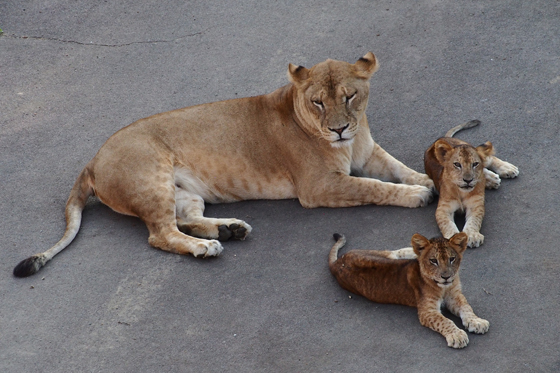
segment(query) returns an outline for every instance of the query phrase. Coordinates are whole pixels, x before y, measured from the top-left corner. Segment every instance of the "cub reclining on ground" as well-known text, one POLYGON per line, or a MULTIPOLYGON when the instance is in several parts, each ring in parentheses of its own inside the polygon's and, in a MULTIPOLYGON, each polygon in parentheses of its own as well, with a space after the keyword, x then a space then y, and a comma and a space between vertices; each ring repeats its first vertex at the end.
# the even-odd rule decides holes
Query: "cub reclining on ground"
POLYGON ((484 236, 479 232, 485 212, 485 188, 496 189, 500 186, 501 178, 515 178, 520 173, 517 167, 496 157, 493 146, 489 141, 475 148, 470 144, 451 137, 457 132, 463 129, 477 126, 481 121, 474 120, 452 128, 446 133, 445 137, 436 140, 425 153, 424 159, 425 171, 433 180, 439 195, 438 206, 436 212, 436 220, 442 234, 445 238, 449 238, 460 231, 454 221, 454 215, 456 211, 465 211, 465 224, 462 231, 468 234, 468 246, 474 248, 480 246, 484 240, 484 236))
POLYGON ((73 240, 80 227, 82 212, 89 197, 96 196, 105 204, 117 212, 138 217, 148 226, 150 245, 167 251, 198 256, 216 256, 223 250, 219 240, 244 239, 252 229, 246 222, 236 219, 216 219, 203 217, 205 202, 215 203, 257 199, 278 199, 297 198, 304 207, 342 207, 371 204, 419 207, 431 201, 433 184, 427 175, 413 171, 391 156, 373 141, 365 114, 369 95, 369 79, 379 67, 375 56, 370 52, 353 64, 329 59, 310 68, 289 64, 288 77, 291 83, 269 94, 188 107, 142 119, 124 128, 109 138, 77 178, 66 205, 66 230, 62 239, 49 250, 22 261, 14 270, 14 275, 22 277, 35 273, 73 240))
POLYGON ((412 247, 393 251, 353 250, 338 258, 338 251, 346 242, 344 236, 334 234, 336 242, 329 253, 329 269, 343 288, 378 303, 389 303, 417 307, 420 323, 443 335, 449 347, 458 348, 466 347, 469 341, 467 334, 441 313, 441 307, 445 306, 454 314, 460 317, 467 331, 479 334, 485 334, 489 328, 489 322, 476 316, 461 291, 459 268, 463 253, 467 246, 467 235, 462 232, 456 234, 449 239, 441 238, 433 238, 429 240, 416 233, 412 238, 412 247))

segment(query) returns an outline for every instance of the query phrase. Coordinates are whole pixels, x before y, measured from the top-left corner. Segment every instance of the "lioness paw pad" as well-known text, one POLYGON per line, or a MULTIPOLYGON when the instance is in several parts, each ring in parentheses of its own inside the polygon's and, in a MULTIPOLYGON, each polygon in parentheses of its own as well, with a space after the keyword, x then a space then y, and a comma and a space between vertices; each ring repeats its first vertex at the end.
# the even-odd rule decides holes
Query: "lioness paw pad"
POLYGON ((222 225, 218 226, 219 235, 218 238, 221 241, 226 241, 230 239, 240 240, 244 240, 251 231, 251 226, 244 222, 240 221, 237 223, 233 223, 229 225, 222 225))
POLYGON ((474 318, 472 319, 467 321, 465 326, 469 332, 475 333, 478 334, 482 334, 486 333, 489 329, 489 323, 487 320, 479 318, 474 318))
POLYGON ((456 331, 446 336, 446 340, 448 345, 448 347, 457 348, 463 348, 467 346, 469 342, 469 339, 467 334, 464 330, 458 329, 456 331))

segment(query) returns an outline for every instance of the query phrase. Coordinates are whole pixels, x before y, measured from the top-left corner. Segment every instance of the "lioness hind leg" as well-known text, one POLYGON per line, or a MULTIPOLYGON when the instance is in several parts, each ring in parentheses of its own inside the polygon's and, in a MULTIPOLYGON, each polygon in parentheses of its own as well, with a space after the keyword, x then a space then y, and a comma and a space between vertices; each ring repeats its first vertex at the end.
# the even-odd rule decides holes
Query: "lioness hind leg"
POLYGON ((178 231, 176 226, 170 228, 165 230, 155 229, 148 225, 150 231, 149 244, 163 250, 183 255, 190 254, 196 257, 202 256, 205 257, 218 255, 223 251, 223 247, 218 241, 202 239, 191 237, 178 231))
POLYGON ((486 161, 487 164, 486 167, 495 172, 502 178, 516 178, 519 174, 519 169, 514 165, 508 162, 502 160, 494 156, 490 156, 486 161))
POLYGON ((208 218, 203 216, 204 210, 204 201, 200 196, 176 186, 175 195, 177 222, 178 229, 186 234, 209 239, 217 239, 221 241, 226 241, 230 239, 244 240, 251 231, 252 227, 244 221, 237 219, 226 219, 208 218))

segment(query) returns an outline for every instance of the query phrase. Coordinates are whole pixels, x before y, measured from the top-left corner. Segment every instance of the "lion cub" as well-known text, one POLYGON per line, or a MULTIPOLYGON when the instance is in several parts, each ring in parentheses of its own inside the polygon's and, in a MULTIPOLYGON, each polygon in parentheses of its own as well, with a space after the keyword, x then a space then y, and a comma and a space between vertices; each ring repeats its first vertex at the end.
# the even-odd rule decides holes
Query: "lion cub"
POLYGON ((424 160, 426 174, 434 181, 435 187, 440 196, 436 213, 436 220, 443 236, 448 238, 459 232, 454 220, 454 212, 459 211, 464 211, 466 215, 463 231, 468 234, 468 246, 472 248, 478 247, 484 242, 484 236, 479 232, 485 212, 484 201, 485 188, 496 189, 500 186, 501 178, 515 178, 520 173, 517 167, 494 156, 494 147, 489 141, 475 148, 466 142, 452 138, 455 133, 463 129, 475 127, 481 123, 477 119, 455 127, 448 131, 444 137, 435 141, 425 153, 424 160))
POLYGON ((329 266, 332 273, 344 289, 363 296, 375 302, 399 304, 408 306, 417 307, 419 320, 422 325, 440 333, 445 337, 449 347, 458 348, 466 347, 469 341, 467 333, 456 326, 454 322, 442 315, 441 308, 443 304, 454 314, 460 317, 464 326, 470 333, 485 334, 489 328, 489 322, 476 316, 461 291, 459 268, 463 253, 467 246, 467 235, 461 231, 449 239, 439 238, 428 239, 417 233, 412 238, 412 247, 393 251, 353 250, 338 258, 338 251, 346 242, 344 236, 337 234, 333 235, 336 241, 329 254, 329 266))

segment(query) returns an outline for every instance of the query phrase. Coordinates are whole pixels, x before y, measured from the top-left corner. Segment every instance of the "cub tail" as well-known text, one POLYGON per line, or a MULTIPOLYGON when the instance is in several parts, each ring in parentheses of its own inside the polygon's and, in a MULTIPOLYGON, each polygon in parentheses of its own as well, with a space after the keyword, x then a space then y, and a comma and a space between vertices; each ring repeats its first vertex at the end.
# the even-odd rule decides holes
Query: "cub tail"
POLYGON ((65 232, 62 238, 52 247, 48 250, 42 253, 36 254, 20 262, 13 270, 13 275, 17 277, 27 277, 32 275, 39 271, 42 267, 56 255, 68 246, 76 236, 79 230, 81 224, 82 212, 89 197, 95 194, 92 186, 93 182, 90 172, 87 166, 79 176, 74 185, 66 205, 65 214, 67 223, 65 232))
POLYGON ((445 135, 445 137, 452 137, 458 132, 464 129, 467 129, 472 128, 478 126, 481 122, 478 120, 471 120, 471 121, 464 123, 454 127, 448 131, 445 135))
POLYGON ((335 243, 332 247, 329 254, 329 266, 332 266, 337 261, 338 255, 338 251, 345 245, 346 241, 345 236, 337 233, 336 232, 333 236, 336 242, 335 243))

